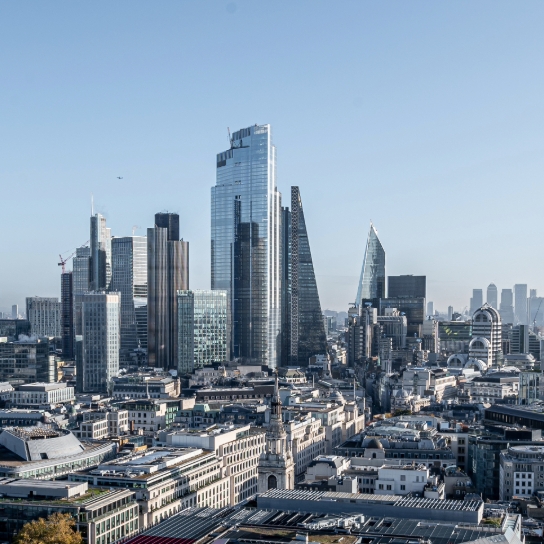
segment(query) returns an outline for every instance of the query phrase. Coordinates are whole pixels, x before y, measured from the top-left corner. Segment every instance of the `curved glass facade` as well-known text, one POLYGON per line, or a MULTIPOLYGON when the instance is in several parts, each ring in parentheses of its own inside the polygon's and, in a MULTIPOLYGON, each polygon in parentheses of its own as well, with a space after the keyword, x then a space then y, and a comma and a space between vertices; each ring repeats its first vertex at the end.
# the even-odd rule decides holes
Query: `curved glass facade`
POLYGON ((371 224, 366 247, 355 305, 359 307, 363 302, 369 301, 374 302, 381 298, 385 298, 385 252, 379 239, 377 231, 373 225, 371 224))
POLYGON ((216 186, 211 189, 211 288, 226 290, 230 299, 232 331, 232 342, 231 349, 233 356, 248 362, 256 362, 274 367, 278 364, 281 322, 281 195, 276 188, 276 151, 272 141, 270 125, 256 125, 233 133, 230 149, 217 155, 216 186))

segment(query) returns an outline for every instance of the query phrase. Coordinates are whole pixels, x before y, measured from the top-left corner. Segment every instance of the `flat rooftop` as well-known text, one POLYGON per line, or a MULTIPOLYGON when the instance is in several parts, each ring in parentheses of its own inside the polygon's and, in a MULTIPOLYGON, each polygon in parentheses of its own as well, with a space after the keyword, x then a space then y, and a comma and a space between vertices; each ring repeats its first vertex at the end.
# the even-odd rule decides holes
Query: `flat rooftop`
MULTIPOLYGON (((293 542, 300 533, 308 535, 308 541, 323 544, 354 544, 361 538, 363 543, 382 544, 405 544, 424 541, 434 544, 461 544, 483 539, 481 542, 501 544, 519 544, 513 530, 506 539, 504 529, 468 523, 435 523, 415 520, 386 517, 371 517, 359 515, 334 515, 257 509, 253 508, 189 508, 148 529, 141 534, 128 540, 128 544, 145 544, 163 542, 171 544, 184 544, 210 538, 207 542, 211 542, 217 538, 217 534, 225 532, 216 543, 260 544, 288 544, 293 542), (346 534, 342 531, 335 534, 335 528, 343 528, 348 525, 352 533, 346 534)), ((509 515, 512 519, 506 520, 508 528, 515 529, 520 517, 509 515)))

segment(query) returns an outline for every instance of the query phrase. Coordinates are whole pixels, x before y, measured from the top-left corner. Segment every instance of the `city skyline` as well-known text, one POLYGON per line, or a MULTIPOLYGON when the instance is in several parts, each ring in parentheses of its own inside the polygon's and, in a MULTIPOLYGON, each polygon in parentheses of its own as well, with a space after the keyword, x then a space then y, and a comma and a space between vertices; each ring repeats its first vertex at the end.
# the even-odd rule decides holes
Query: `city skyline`
POLYGON ((544 46, 537 24, 544 12, 543 4, 529 1, 521 7, 502 2, 406 5, 398 3, 392 13, 387 6, 346 1, 332 11, 327 4, 269 6, 238 2, 234 11, 214 1, 205 6, 164 2, 161 13, 135 0, 129 19, 122 5, 43 7, 23 11, 18 4, 4 4, 0 40, 6 55, 4 69, 6 85, 0 92, 6 111, 2 122, 6 133, 0 170, 4 188, 0 229, 18 234, 5 239, 10 265, 0 270, 0 306, 6 313, 15 302, 23 309, 26 296, 60 296, 57 254, 66 255, 88 239, 86 223, 91 192, 113 235, 143 235, 152 215, 163 208, 180 214, 184 236, 191 241, 193 288, 209 288, 209 189, 214 183, 213 156, 227 145, 227 128, 271 123, 279 153, 278 188, 284 195, 291 185, 298 185, 305 196, 305 220, 312 235, 314 265, 323 309, 345 310, 356 292, 364 244, 362 231, 372 219, 388 252, 388 274, 427 275, 429 297, 438 309, 466 307, 473 287, 485 289, 491 280, 501 289, 522 282, 543 292, 538 261, 520 273, 518 263, 504 258, 510 246, 534 258, 532 237, 519 234, 534 232, 536 218, 527 202, 544 196, 540 173, 544 170, 541 97, 544 83, 541 72, 524 68, 539 63, 544 46), (452 263, 467 262, 466 240, 485 243, 484 265, 459 271, 452 263), (263 20, 271 21, 271 36, 254 50, 246 44, 261 42, 260 29, 263 20), (245 51, 248 70, 228 57, 224 51, 245 51), (494 210, 484 218, 471 203, 479 201, 494 210), (490 228, 502 234, 491 240, 483 238, 490 228), (308 23, 301 29, 294 22, 302 18, 308 23))

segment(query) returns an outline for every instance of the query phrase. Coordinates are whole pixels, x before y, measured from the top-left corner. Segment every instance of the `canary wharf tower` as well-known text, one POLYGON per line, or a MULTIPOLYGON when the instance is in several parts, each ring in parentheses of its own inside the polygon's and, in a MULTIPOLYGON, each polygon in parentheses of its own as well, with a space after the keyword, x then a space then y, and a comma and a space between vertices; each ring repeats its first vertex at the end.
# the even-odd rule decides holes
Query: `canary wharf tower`
POLYGON ((276 150, 273 144, 270 125, 255 125, 233 133, 229 149, 217 155, 216 185, 212 188, 211 209, 211 288, 228 290, 231 318, 232 355, 243 362, 265 364, 274 367, 279 365, 281 338, 281 195, 276 188, 276 150))

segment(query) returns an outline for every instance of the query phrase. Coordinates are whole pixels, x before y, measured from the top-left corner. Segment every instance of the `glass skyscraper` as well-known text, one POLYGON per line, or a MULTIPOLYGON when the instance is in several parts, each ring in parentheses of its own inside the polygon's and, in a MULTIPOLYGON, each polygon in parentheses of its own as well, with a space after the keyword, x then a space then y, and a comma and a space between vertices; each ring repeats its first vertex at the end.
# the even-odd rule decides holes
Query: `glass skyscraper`
POLYGON ((121 347, 120 358, 122 363, 129 362, 131 353, 147 341, 140 338, 137 323, 136 309, 147 304, 147 248, 146 237, 140 236, 112 238, 112 271, 111 290, 121 294, 121 347))
POLYGON ((147 316, 148 333, 147 340, 149 365, 164 369, 178 369, 177 359, 178 355, 178 324, 177 291, 189 289, 189 243, 179 239, 179 215, 173 214, 157 213, 155 217, 155 228, 147 228, 147 241, 148 293, 147 316))
POLYGON ((365 302, 372 302, 376 307, 379 298, 385 298, 385 252, 379 239, 377 231, 372 223, 371 223, 367 241, 355 304, 358 308, 365 302))
POLYGON ((232 316, 232 354, 243 361, 261 363, 274 367, 279 364, 281 335, 281 196, 276 186, 276 150, 273 144, 270 125, 256 125, 232 133, 231 148, 217 155, 216 166, 216 183, 211 192, 211 289, 227 290, 232 316))
POLYGON ((178 373, 183 374, 190 373, 195 369, 217 362, 222 362, 228 360, 229 313, 228 308, 228 296, 225 290, 184 290, 178 292, 178 373))
POLYGON ((105 217, 98 213, 91 216, 90 225, 90 282, 91 290, 96 291, 105 289, 109 289, 111 278, 111 229, 107 228, 105 217))
POLYGON ((308 236, 299 188, 294 186, 291 190, 291 210, 283 208, 282 238, 283 242, 282 309, 283 314, 282 349, 282 365, 308 365, 310 356, 326 353, 326 334, 316 281, 308 236))

